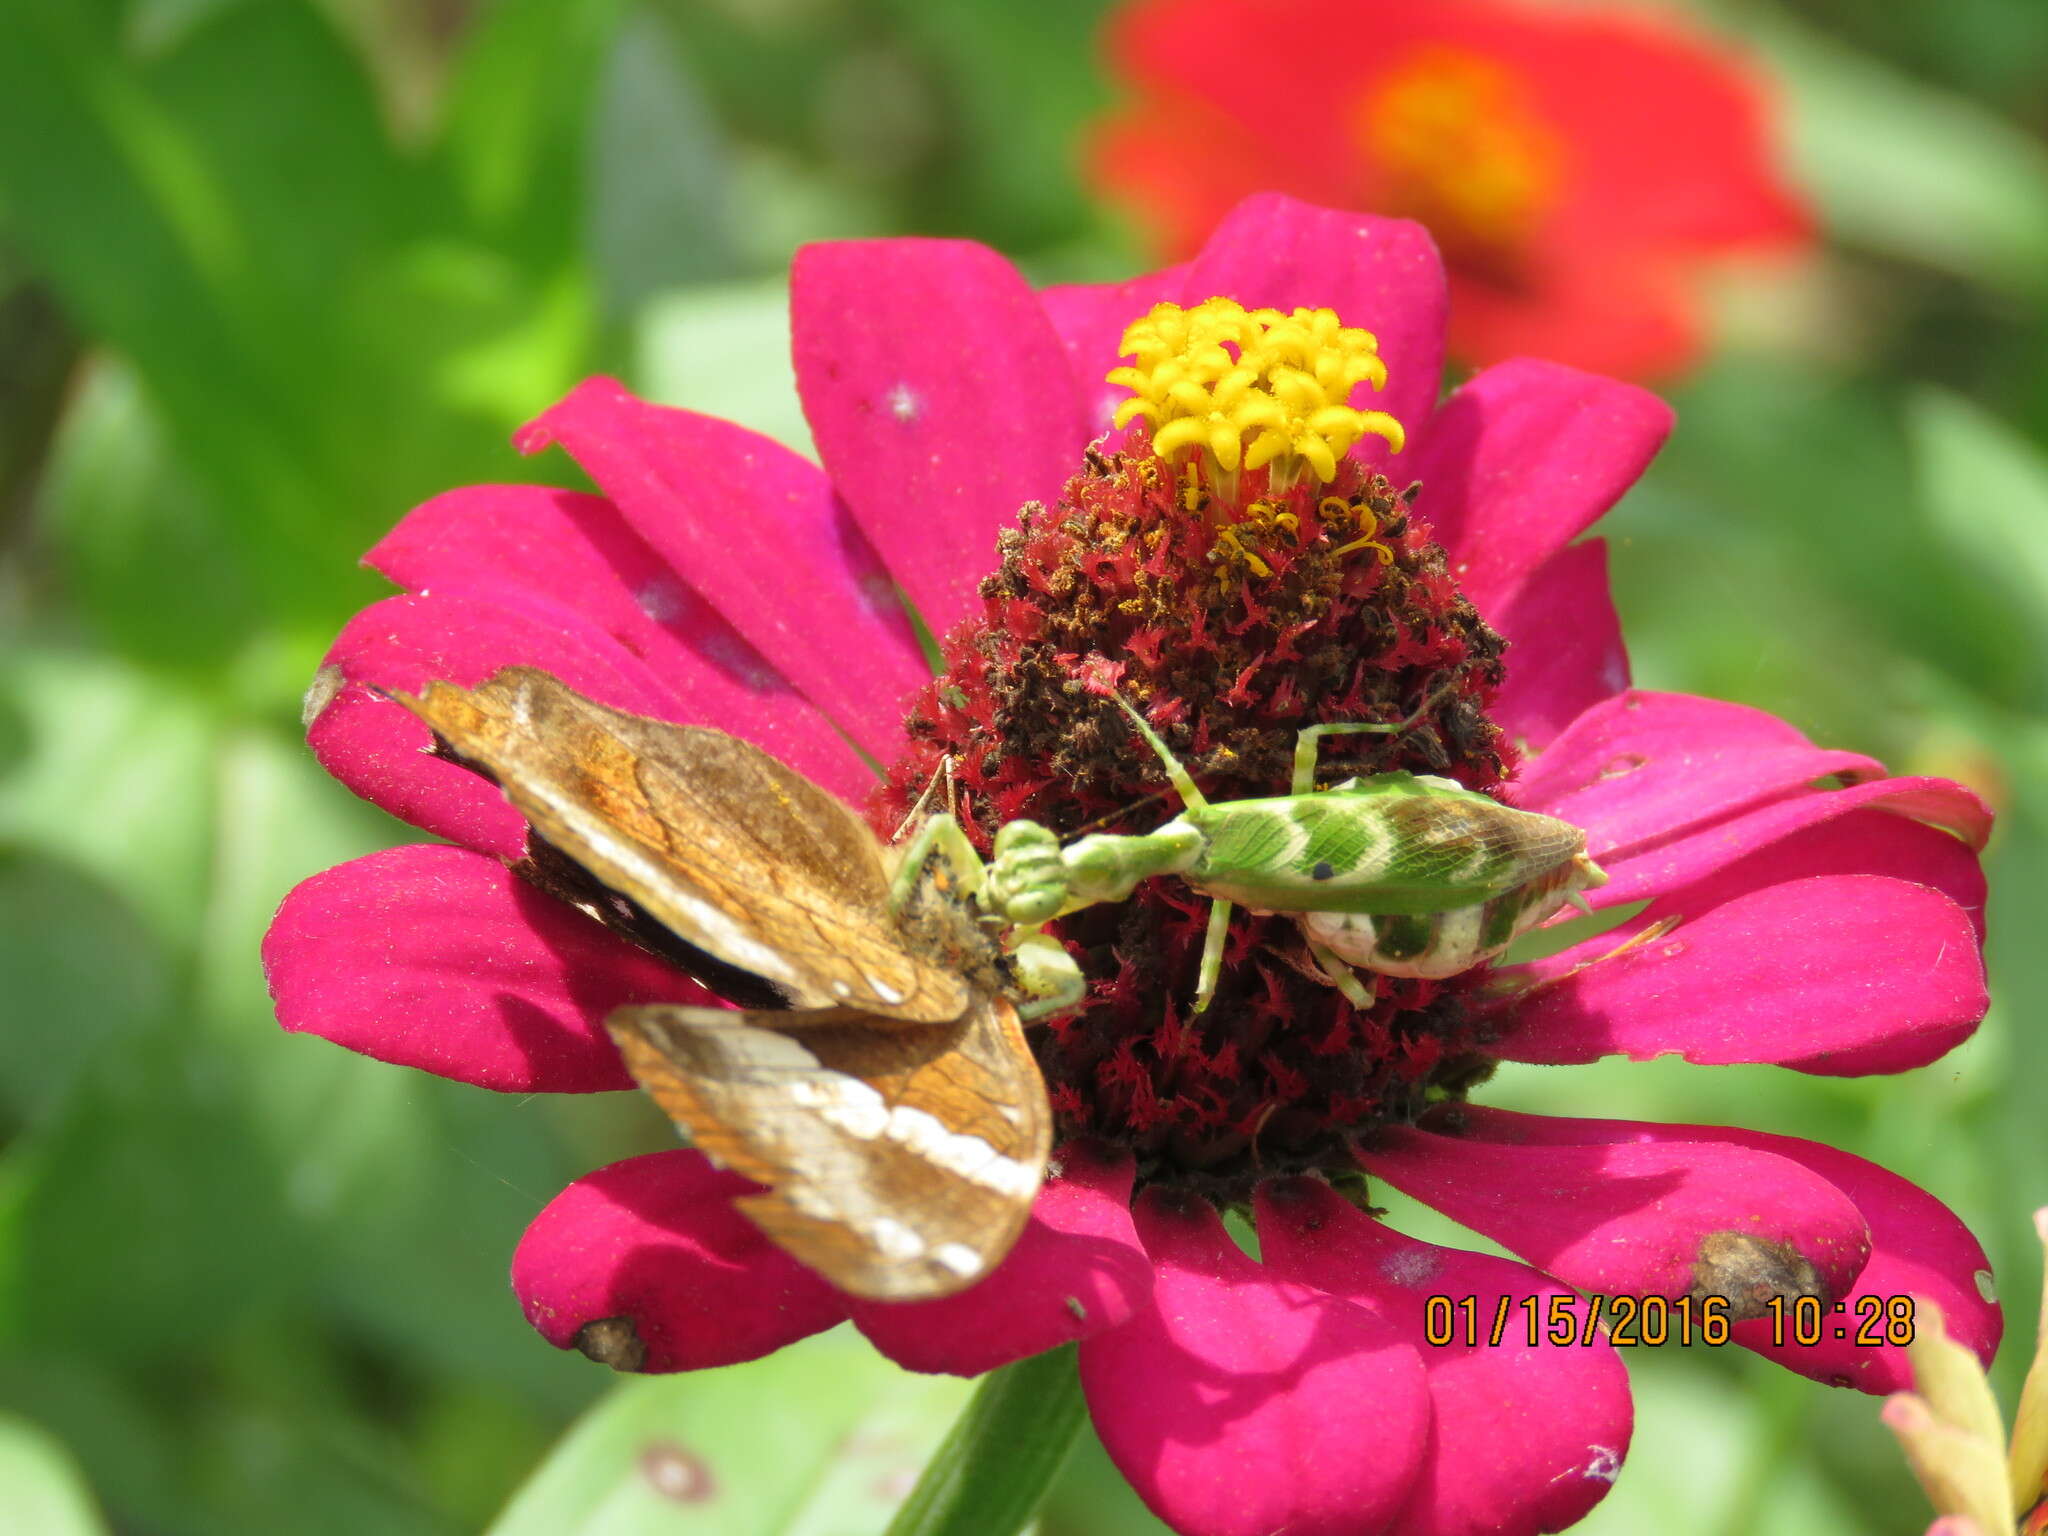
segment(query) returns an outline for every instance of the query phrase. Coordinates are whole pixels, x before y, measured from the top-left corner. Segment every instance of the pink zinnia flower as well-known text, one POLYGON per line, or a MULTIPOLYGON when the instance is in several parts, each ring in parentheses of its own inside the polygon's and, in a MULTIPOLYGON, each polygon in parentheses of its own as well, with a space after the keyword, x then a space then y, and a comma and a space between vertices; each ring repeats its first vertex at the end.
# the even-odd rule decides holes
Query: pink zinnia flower
MULTIPOLYGON (((1001 258, 974 244, 906 239, 809 247, 797 257, 792 296, 797 375, 824 469, 736 426, 586 382, 519 438, 569 449, 603 495, 513 485, 456 490, 412 512, 367 558, 403 588, 347 625, 309 702, 313 750, 351 788, 449 842, 378 853, 314 877, 289 896, 264 947, 281 1022, 371 1055, 506 1092, 630 1088, 601 1021, 621 1003, 706 1000, 698 985, 519 879, 526 827, 488 784, 424 752, 425 730, 376 692, 535 664, 606 704, 746 736, 890 826, 938 753, 954 752, 970 830, 1029 814, 1070 832, 1095 807, 1156 825, 1150 754, 1094 725, 1106 681, 1136 694, 1213 795, 1263 794, 1305 720, 1393 717, 1427 696, 1431 718, 1396 744, 1347 748, 1373 764, 1445 773, 1581 827, 1611 878, 1594 904, 1649 903, 1625 924, 1551 960, 1422 982, 1385 978, 1367 1010, 1301 973, 1291 924, 1240 918, 1214 1008, 1188 1014, 1202 905, 1169 878, 1059 928, 1095 984, 1087 1006, 1043 1031, 1039 1054, 1068 1141, 1017 1249, 983 1284, 945 1301, 890 1305, 843 1297, 768 1243, 728 1202, 748 1186, 685 1149, 629 1159, 577 1180, 538 1215, 513 1260, 514 1289, 547 1339, 645 1370, 695 1369, 750 1359, 847 1318, 907 1367, 972 1375, 1075 1339, 1096 1428, 1146 1502, 1183 1533, 1554 1531, 1604 1494, 1627 1448, 1632 1413, 1610 1345, 1529 1341, 1523 1317, 1587 1324, 1581 1293, 1666 1297, 1810 1292, 1844 1302, 1909 1293, 1939 1302, 1952 1335, 1987 1359, 2000 1331, 1979 1245, 1933 1197, 1853 1155, 1793 1138, 1725 1128, 1531 1116, 1464 1103, 1493 1061, 1581 1063, 1612 1052, 1855 1075, 1924 1065, 1966 1037, 1982 1016, 1980 802, 1948 781, 1897 778, 1750 708, 1631 689, 1599 541, 1572 542, 1632 484, 1669 429, 1667 409, 1638 389, 1542 362, 1501 363, 1441 402, 1444 270, 1419 227, 1265 197, 1240 205, 1189 264, 1115 286, 1031 290, 1001 258), (1191 485, 1129 429, 1088 453, 1123 393, 1104 384, 1124 328, 1156 303, 1221 296, 1282 310, 1323 306, 1375 333, 1388 378, 1369 403, 1406 425, 1404 447, 1368 434, 1322 483, 1276 486, 1263 468, 1191 485), (1362 1169, 1503 1244, 1527 1265, 1407 1239, 1336 1193, 1362 1169), (1430 1297, 1468 1298, 1483 1332, 1509 1306, 1502 1344, 1425 1346, 1430 1297), (947 674, 932 682, 897 591, 946 639, 947 674), (1260 1261, 1228 1237, 1218 1203, 1256 1213, 1260 1261), (1374 544, 1339 554, 1319 516, 1374 544), (879 794, 860 753, 895 766, 879 794)), ((1818 1344, 1775 1343, 1763 1317, 1735 1324, 1734 1339, 1818 1380, 1884 1393, 1909 1381, 1903 1352, 1833 1331, 1818 1344)))

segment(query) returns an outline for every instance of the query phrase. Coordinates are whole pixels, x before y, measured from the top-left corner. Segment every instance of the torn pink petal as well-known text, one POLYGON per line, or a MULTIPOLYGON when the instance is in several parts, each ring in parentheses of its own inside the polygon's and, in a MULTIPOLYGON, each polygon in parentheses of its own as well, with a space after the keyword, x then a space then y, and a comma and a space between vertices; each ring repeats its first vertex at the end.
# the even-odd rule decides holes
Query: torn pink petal
POLYGON ((1510 738, 1528 751, 1543 752, 1579 714, 1629 686, 1630 669, 1620 624, 1610 596, 1605 540, 1588 540, 1556 554, 1486 618, 1508 643, 1505 680, 1490 713, 1510 738))
POLYGON ((1707 866, 1692 880, 1660 892, 1636 918, 1554 956, 1513 967, 1502 975, 1525 987, 1531 983, 1550 984, 1603 957, 1653 924, 1693 922, 1725 903, 1788 881, 1833 876, 1884 877, 1940 892, 1965 915, 1979 944, 1983 938, 1986 883, 1980 859, 1965 842, 1943 829, 1885 811, 1882 799, 1857 807, 1854 798, 1902 781, 1888 780, 1828 797, 1812 796, 1796 803, 1802 808, 1829 812, 1843 798, 1851 800, 1848 810, 1794 826, 1779 837, 1737 850, 1724 862, 1707 866))
POLYGON ((1882 776, 1882 765, 1863 755, 1817 748, 1792 727, 1757 709, 1694 696, 1631 690, 1585 710, 1538 758, 1526 764, 1506 792, 1512 804, 1561 818, 1588 831, 1590 852, 1617 878, 1594 897, 1596 905, 1615 905, 1639 895, 1618 870, 1631 856, 1669 843, 1677 832, 1713 823, 1836 774, 1852 781, 1882 776))
POLYGON ((431 735, 414 717, 388 699, 359 684, 347 684, 326 703, 308 725, 308 745, 319 764, 354 793, 420 830, 509 861, 524 855, 528 825, 491 784, 466 769, 429 754, 431 735))
POLYGON ((1409 1338, 1419 1340, 1433 1408, 1433 1429, 1421 1474, 1393 1527, 1405 1536, 1533 1536, 1570 1527, 1605 1495, 1619 1471, 1633 1431, 1627 1371, 1581 1298, 1534 1270, 1501 1258, 1423 1243, 1376 1223, 1317 1179, 1272 1180, 1258 1192, 1258 1229, 1265 1266, 1274 1273, 1370 1309, 1409 1338), (1445 1316, 1431 1317, 1430 1297, 1453 1298, 1448 1342, 1441 1342, 1445 1316))
POLYGON ((540 893, 487 855, 442 845, 412 845, 368 855, 311 877, 288 894, 263 941, 263 961, 280 1022, 286 1030, 311 1032, 367 1056, 503 1092, 590 1092, 634 1087, 601 1022, 617 1006, 651 1002, 717 1003, 717 999, 677 971, 624 942, 583 913, 540 893))
POLYGON ((1442 406, 1404 472, 1423 483, 1416 505, 1432 524, 1461 586, 1483 613, 1505 602, 1531 573, 1598 519, 1635 483, 1669 434, 1673 413, 1661 399, 1633 386, 1545 361, 1516 359, 1490 367, 1458 388, 1442 406))
POLYGON ((517 441, 525 453, 558 441, 607 494, 636 533, 776 669, 878 760, 890 760, 903 742, 899 700, 928 677, 919 646, 888 574, 818 468, 769 438, 713 417, 645 403, 613 380, 593 377, 524 429, 517 441))
POLYGON ((1030 1221, 1012 1251, 986 1280, 950 1298, 910 1304, 854 1302, 851 1311, 856 1325, 885 1354, 908 1369, 971 1376, 1122 1325, 1149 1296, 1152 1270, 1128 1211, 1135 1166, 1129 1154, 1115 1155, 1070 1147, 1055 1159, 1057 1171, 1038 1196, 1030 1221))
POLYGON ((528 597, 500 600, 449 591, 388 598, 359 611, 342 629, 323 667, 340 687, 308 724, 308 742, 321 765, 354 792, 425 831, 508 859, 523 856, 526 824, 489 781, 428 752, 432 733, 403 707, 377 691, 416 693, 433 680, 474 686, 504 666, 532 665, 550 672, 581 693, 616 708, 671 719, 684 717, 676 697, 643 662, 581 613, 528 597))
POLYGON ((1795 1253, 1813 1265, 1827 1294, 1844 1295, 1869 1255, 1868 1233, 1852 1201, 1823 1178, 1786 1159, 1730 1143, 1718 1128, 1537 1116, 1467 1105, 1458 1107, 1455 1135, 1410 1128, 1387 1131, 1358 1157, 1367 1171, 1490 1238, 1583 1293, 1678 1296, 1693 1288, 1699 1247, 1707 1237, 1730 1233, 1795 1253))
POLYGON ((484 485, 450 491, 414 509, 365 556, 365 562, 411 592, 463 592, 517 607, 529 597, 574 609, 647 664, 675 694, 682 718, 745 738, 841 796, 865 795, 874 775, 810 702, 624 521, 617 508, 601 497, 536 485, 484 485))
POLYGON ((1952 836, 1968 854, 1980 849, 1989 830, 1990 811, 1970 790, 1946 780, 1890 778, 1832 790, 1792 790, 1717 821, 1705 821, 1679 829, 1669 839, 1648 839, 1621 853, 1601 857, 1611 881, 1592 896, 1595 907, 1662 896, 1708 880, 1721 871, 1755 856, 1762 863, 1772 845, 1844 817, 1877 814, 1894 815, 1952 836))
MULTIPOLYGON (((1510 1029, 1492 1049, 1507 1059, 1553 1064, 1589 1062, 1609 1053, 1644 1059, 1674 1052, 1697 1064, 1803 1061, 1881 1045, 1891 1047, 1900 1070, 1936 1059, 1972 1032, 1989 1006, 1977 937, 1969 917, 1942 893, 1909 882, 1868 875, 1819 875, 1775 884, 1708 908, 1672 932, 1560 976, 1514 1006, 1510 1029)), ((1582 948, 1612 951, 1622 941, 1610 933, 1582 948)))
MULTIPOLYGON (((1770 1319, 1736 1324, 1731 1330, 1733 1340, 1810 1379, 1875 1394, 1911 1388, 1912 1373, 1906 1350, 1897 1343, 1864 1343, 1860 1340, 1883 1335, 1888 1325, 1908 1322, 1892 1309, 1896 1298, 1913 1298, 1939 1305, 1949 1337, 1973 1351, 1988 1368, 2002 1336, 2003 1317, 1994 1296, 1990 1264, 1979 1244, 1959 1218, 1931 1194, 1886 1169, 1833 1147, 1800 1139, 1738 1129, 1720 1130, 1723 1139, 1794 1161, 1826 1179, 1853 1200, 1871 1229, 1871 1257, 1838 1309, 1822 1316, 1823 1340, 1814 1347, 1774 1343, 1770 1319)), ((1790 1319, 1781 1336, 1792 1335, 1790 1319)))
POLYGON ((1003 257, 976 243, 949 240, 891 239, 812 244, 799 249, 790 273, 793 352, 799 390, 823 462, 860 525, 935 636, 978 609, 978 584, 997 564, 996 539, 1026 501, 1054 502, 1092 434, 1064 347, 1031 289, 1003 257))
POLYGON ((1153 1298, 1123 1327, 1082 1342, 1080 1375, 1097 1431, 1114 1462, 1151 1509, 1183 1536, 1344 1536, 1383 1529, 1405 1500, 1420 1469, 1430 1411, 1423 1367, 1409 1342, 1371 1312, 1265 1272, 1237 1248, 1206 1200, 1177 1198, 1156 1187, 1139 1196, 1137 1227, 1157 1268, 1153 1298))
POLYGON ((1249 196, 1222 219, 1186 270, 1185 289, 1191 303, 1222 295, 1250 307, 1333 309, 1344 324, 1372 332, 1388 371, 1385 389, 1356 388, 1351 404, 1392 414, 1407 431, 1409 446, 1395 456, 1377 435, 1367 435, 1353 452, 1401 485, 1427 436, 1443 374, 1444 324, 1448 309, 1443 265, 1428 232, 1418 223, 1314 206, 1274 192, 1249 196))
POLYGON ((1041 290, 1038 296, 1068 355, 1090 438, 1110 432, 1115 409, 1131 393, 1127 388, 1109 385, 1105 376, 1124 360, 1119 350, 1125 330, 1159 302, 1199 303, 1186 292, 1186 266, 1174 266, 1120 283, 1058 285, 1041 290))
POLYGON ((514 1252, 511 1283, 532 1325, 557 1348, 587 1347, 599 1335, 645 1351, 635 1369, 650 1373, 704 1369, 756 1359, 844 1320, 844 1301, 826 1282, 777 1248, 731 1204, 735 1197, 757 1192, 757 1185, 714 1167, 696 1151, 676 1150, 631 1158, 597 1170, 568 1185, 532 1222, 514 1252))

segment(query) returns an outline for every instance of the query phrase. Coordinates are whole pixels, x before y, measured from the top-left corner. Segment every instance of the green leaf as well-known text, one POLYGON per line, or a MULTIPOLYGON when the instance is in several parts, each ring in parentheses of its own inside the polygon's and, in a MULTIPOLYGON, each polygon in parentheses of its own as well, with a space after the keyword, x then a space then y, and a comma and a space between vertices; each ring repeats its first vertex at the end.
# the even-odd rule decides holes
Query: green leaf
POLYGON ((881 1529, 969 1394, 965 1381, 910 1374, 891 1365, 849 1330, 838 1330, 741 1367, 624 1381, 569 1434, 490 1530, 490 1536, 804 1536, 869 1536, 881 1529))
POLYGON ((483 14, 468 36, 449 86, 439 153, 475 227, 564 254, 579 231, 571 212, 578 205, 587 124, 600 61, 615 28, 621 0, 500 0, 483 14))
POLYGON ((2043 683, 2041 657, 2048 654, 2048 458, 2030 441, 1971 401, 1947 391, 1925 386, 1912 398, 1907 419, 1919 502, 1938 542, 1980 588, 1979 606, 2014 620, 2008 639, 2016 668, 2037 691, 2043 683))
MULTIPOLYGON (((463 481, 511 478, 510 429, 564 389, 582 367, 594 319, 576 253, 583 128, 607 4, 495 6, 478 48, 491 60, 518 65, 459 79, 447 154, 402 153, 390 142, 362 64, 312 5, 276 0, 205 9, 183 16, 147 54, 125 42, 110 19, 71 0, 19 0, 0 57, 0 195, 14 240, 77 326, 131 361, 181 465, 209 494, 180 502, 169 543, 201 544, 194 565, 202 595, 223 562, 240 564, 276 629, 323 638, 375 589, 354 567, 359 553, 409 505, 463 481), (527 87, 495 96, 490 81, 527 87), (514 36, 525 51, 487 46, 514 36)), ((150 573, 173 582, 182 566, 150 573)))
POLYGON ((304 1245, 291 1239, 278 1172, 247 1124, 229 1078, 192 1049, 188 1031, 173 1024, 129 1037, 121 1049, 98 1054, 58 1115, 10 1147, 0 1190, 0 1339, 15 1349, 27 1345, 161 1363, 186 1357, 194 1328, 221 1332, 302 1280, 304 1245))
POLYGON ((197 672, 222 667, 266 616, 267 604, 256 590, 235 545, 220 538, 222 512, 209 488, 196 483, 172 450, 131 366, 103 356, 88 368, 57 439, 39 496, 41 517, 71 600, 106 644, 153 667, 197 672))
POLYGON ((105 1536, 107 1529, 75 1464, 60 1442, 24 1419, 0 1415, 0 1529, 43 1536, 105 1536))
POLYGON ((1827 223, 1841 236, 1879 251, 2017 293, 2039 296, 2048 286, 2048 146, 1965 98, 1933 88, 1780 17, 1748 10, 1743 24, 1746 39, 1762 47, 1788 84, 1791 150, 1798 177, 1814 192, 1827 223))
POLYGON ((112 660, 50 650, 17 651, 0 674, 0 700, 21 724, 27 739, 23 755, 0 786, 0 841, 76 867, 116 892, 170 942, 190 941, 205 911, 212 815, 210 715, 183 692, 112 660))
POLYGON ((8 1026, 0 1029, 0 1107, 13 1119, 32 1122, 55 1108, 77 1074, 97 1052, 165 1017, 172 998, 172 967, 156 937, 117 895, 63 863, 0 851, 0 991, 7 999, 8 1026))

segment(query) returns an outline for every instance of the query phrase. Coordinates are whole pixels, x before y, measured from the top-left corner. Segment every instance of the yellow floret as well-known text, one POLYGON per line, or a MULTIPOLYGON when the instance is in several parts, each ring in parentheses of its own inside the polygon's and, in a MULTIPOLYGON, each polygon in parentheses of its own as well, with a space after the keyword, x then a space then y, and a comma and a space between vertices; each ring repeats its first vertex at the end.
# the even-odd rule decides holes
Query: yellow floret
POLYGON ((1386 412, 1355 409, 1347 402, 1358 383, 1383 389, 1387 373, 1372 333, 1344 325, 1331 309, 1246 310, 1236 301, 1218 297, 1188 309, 1161 302, 1126 330, 1120 351, 1137 361, 1110 371, 1107 382, 1133 390, 1114 415, 1118 428, 1141 416, 1150 424, 1154 451, 1169 463, 1184 453, 1198 454, 1212 475, 1266 467, 1275 486, 1291 485, 1305 470, 1326 483, 1335 476, 1339 461, 1365 433, 1379 434, 1398 452, 1405 441, 1402 425, 1386 412))

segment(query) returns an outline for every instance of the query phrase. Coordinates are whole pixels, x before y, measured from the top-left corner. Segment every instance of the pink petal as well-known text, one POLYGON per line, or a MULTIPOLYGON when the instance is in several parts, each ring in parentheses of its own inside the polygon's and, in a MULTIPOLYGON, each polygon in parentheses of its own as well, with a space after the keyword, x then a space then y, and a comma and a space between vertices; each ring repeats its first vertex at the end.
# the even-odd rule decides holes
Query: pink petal
POLYGON ((528 454, 558 441, 611 498, 634 531, 774 667, 879 760, 889 761, 902 743, 900 700, 929 676, 890 579, 819 469, 773 440, 711 416, 648 404, 611 379, 588 379, 519 434, 519 447, 528 454))
POLYGON ((1419 444, 1435 431, 1429 425, 1442 379, 1447 302, 1443 265, 1426 230, 1412 222, 1313 206, 1275 192, 1247 197, 1221 221, 1186 270, 1185 289, 1190 303, 1225 295, 1251 307, 1330 307, 1345 324, 1372 331, 1387 367, 1387 387, 1377 392, 1362 384, 1354 393, 1353 404, 1390 413, 1406 428, 1411 445, 1400 455, 1387 454, 1383 440, 1370 435, 1353 451, 1400 483, 1412 477, 1419 444))
MULTIPOLYGON (((1857 1339, 1883 1333, 1893 1298, 1913 1298, 1938 1304, 1949 1335, 1990 1365, 2002 1334, 2002 1309, 1987 1296, 1993 1283, 1989 1262, 1974 1236, 1947 1207, 1924 1190, 1880 1166, 1828 1145, 1739 1129, 1721 1129, 1722 1139, 1796 1161, 1822 1177, 1853 1199, 1870 1228, 1872 1255, 1840 1308, 1823 1317, 1823 1341, 1813 1347, 1774 1343, 1770 1319, 1737 1324, 1730 1331, 1734 1340, 1810 1379, 1876 1394, 1912 1387, 1912 1371, 1904 1348, 1891 1344, 1860 1344, 1857 1339)), ((1790 1322, 1779 1336, 1791 1337, 1790 1322)))
MULTIPOLYGON (((1942 893, 1909 882, 1868 875, 1821 875, 1785 881, 1710 907, 1674 932, 1569 973, 1514 1008, 1512 1029, 1492 1048, 1509 1059, 1555 1064, 1587 1062, 1617 1052, 1641 1060, 1675 1051, 1694 1063, 1793 1062, 1876 1046, 1892 1046, 1899 1070, 1933 1060, 1971 1033, 1989 1005, 1976 934, 1968 916, 1942 893)), ((1619 940, 1611 933, 1583 948, 1612 950, 1619 940)))
POLYGON ((1452 1136, 1413 1128, 1390 1131, 1358 1157, 1367 1171, 1490 1238, 1583 1293, 1679 1296, 1689 1292, 1700 1241, 1727 1232, 1790 1248, 1813 1264, 1829 1296, 1844 1295, 1869 1255, 1868 1233, 1853 1203, 1830 1183, 1789 1160, 1732 1144, 1717 1128, 1534 1116, 1467 1105, 1445 1120, 1460 1132, 1452 1136))
POLYGON ((1422 1366, 1411 1343, 1368 1311, 1265 1272, 1237 1248, 1206 1201, 1180 1203, 1155 1186, 1136 1205, 1137 1227, 1157 1267, 1153 1298, 1124 1327, 1082 1342, 1079 1371, 1096 1428, 1109 1455, 1151 1509, 1183 1536, 1346 1536, 1383 1529, 1404 1501, 1420 1469, 1430 1413, 1422 1366))
POLYGON ((1106 375, 1120 363, 1120 344, 1126 328, 1160 302, 1199 303, 1186 292, 1186 266, 1175 266, 1115 284, 1058 285, 1041 290, 1038 296, 1068 355, 1090 434, 1098 437, 1110 431, 1115 410, 1130 391, 1107 383, 1106 375))
POLYGON ((1548 362, 1518 358, 1487 369, 1458 388, 1442 406, 1404 471, 1423 483, 1417 506, 1431 522, 1463 588, 1484 613, 1511 596, 1527 576, 1605 513, 1638 479, 1671 430, 1672 412, 1662 401, 1639 388, 1548 362))
POLYGON ((1990 811, 1970 790, 1946 780, 1891 778, 1835 790, 1796 790, 1726 818, 1683 827, 1666 840, 1647 840, 1622 853, 1602 855, 1601 861, 1613 878, 1592 896, 1594 906, 1663 895, 1693 884, 1754 856, 1762 863, 1771 845, 1842 818, 1881 812, 1940 830, 1966 852, 1981 848, 1991 820, 1990 811))
POLYGON ((1135 1167, 1128 1154, 1115 1159, 1070 1146, 1055 1159, 1059 1172, 1045 1184, 1017 1246, 985 1281, 943 1300, 909 1304, 853 1302, 853 1321, 883 1353, 908 1369, 973 1376, 1057 1346, 1122 1326, 1149 1295, 1153 1272, 1128 1210, 1135 1167))
POLYGON ((1556 981, 1610 952, 1654 922, 1691 922, 1727 902, 1787 881, 1826 876, 1880 876, 1925 887, 1946 896, 1969 920, 1974 936, 1981 943, 1986 884, 1979 858, 1969 845, 1946 830, 1887 811, 1881 791, 1909 781, 1886 780, 1856 789, 1806 797, 1790 803, 1809 817, 1763 842, 1733 849, 1719 862, 1704 861, 1695 878, 1658 894, 1636 918, 1555 956, 1510 968, 1503 976, 1522 983, 1556 981), (1834 808, 1846 800, 1849 808, 1833 815, 1834 808))
POLYGON ((1494 1257, 1419 1242, 1379 1225, 1318 1180, 1271 1181, 1259 1191, 1258 1226, 1264 1263, 1273 1272, 1369 1309, 1411 1338, 1431 1340, 1430 1296, 1453 1299, 1451 1340, 1421 1349, 1434 1413, 1424 1468, 1393 1528, 1408 1536, 1533 1536, 1571 1526, 1605 1495, 1619 1471, 1632 1434, 1632 1408, 1626 1371, 1613 1345, 1592 1324, 1585 1301, 1530 1268, 1494 1257), (1465 1298, 1473 1303, 1473 1343, 1465 1343, 1465 1298), (1558 1344, 1547 1330, 1561 1325, 1569 1342, 1558 1344))
POLYGON ((1606 541, 1595 539, 1567 548, 1548 560, 1486 619, 1508 642, 1506 681, 1490 711, 1498 724, 1527 751, 1543 752, 1578 715, 1629 685, 1630 669, 1620 624, 1609 593, 1606 541))
POLYGON ((824 1281, 773 1246, 730 1202, 757 1189, 748 1180, 714 1168, 695 1151, 676 1150, 631 1158, 602 1168, 572 1183, 540 1212, 521 1239, 512 1262, 511 1282, 531 1324, 558 1348, 575 1348, 581 1330, 606 1320, 625 1319, 645 1353, 637 1369, 651 1373, 713 1368, 758 1358, 843 1320, 843 1300, 824 1281))
POLYGON ((432 735, 408 710, 370 690, 416 691, 437 678, 471 687, 505 665, 524 664, 543 668, 590 697, 617 708, 670 719, 682 718, 681 705, 645 663, 584 616, 550 601, 506 593, 490 599, 458 592, 389 598, 359 611, 344 627, 324 663, 347 683, 308 725, 308 743, 323 766, 352 791, 423 830, 509 859, 524 855, 526 824, 486 779, 427 752, 432 735))
POLYGON ((573 607, 652 669, 674 693, 688 722, 716 727, 747 739, 835 793, 857 797, 873 786, 873 775, 824 717, 602 498, 540 486, 471 486, 438 496, 414 510, 364 558, 366 563, 413 592, 465 592, 516 607, 535 597, 573 607))
POLYGON ((1594 895, 1595 905, 1615 905, 1640 896, 1623 867, 1629 858, 1668 843, 1681 831, 1707 825, 1803 788, 1823 776, 1840 775, 1853 780, 1881 776, 1882 765, 1862 755, 1817 749, 1793 728, 1758 709, 1691 696, 1630 690, 1588 709, 1518 775, 1507 793, 1513 804, 1566 820, 1587 830, 1590 850, 1616 878, 1594 895))
POLYGON ((280 1022, 289 1031, 307 1031, 374 1058, 505 1092, 581 1092, 634 1087, 601 1023, 615 1006, 658 1001, 714 1004, 717 1000, 686 976, 617 938, 585 914, 542 894, 487 855, 441 845, 412 845, 365 856, 305 880, 286 897, 263 942, 263 960, 280 1022))
POLYGON ((823 462, 856 518, 935 636, 978 610, 978 583, 998 565, 996 539, 1026 501, 1052 502, 1080 464, 1090 425, 1063 346, 1030 288, 1002 256, 965 241, 891 239, 813 244, 798 251, 791 272, 793 348, 799 391, 823 462))

